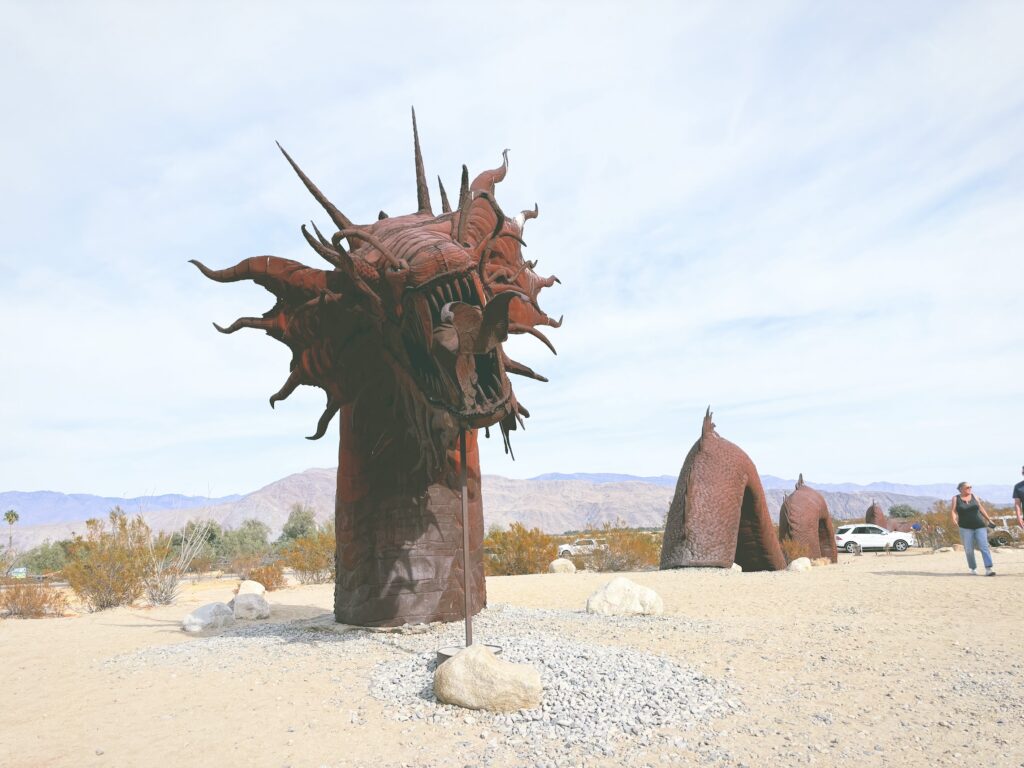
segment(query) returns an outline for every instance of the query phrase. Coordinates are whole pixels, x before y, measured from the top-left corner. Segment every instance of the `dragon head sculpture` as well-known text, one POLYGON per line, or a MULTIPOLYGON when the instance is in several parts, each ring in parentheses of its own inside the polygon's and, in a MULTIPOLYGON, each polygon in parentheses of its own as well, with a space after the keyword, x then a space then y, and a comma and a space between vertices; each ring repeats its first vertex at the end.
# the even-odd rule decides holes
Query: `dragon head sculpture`
POLYGON ((217 330, 230 334, 242 328, 260 329, 292 349, 291 371, 282 388, 270 398, 271 407, 302 385, 321 387, 327 394, 327 406, 311 439, 323 437, 335 413, 350 405, 354 431, 367 463, 400 469, 403 477, 430 482, 444 470, 446 452, 454 446, 459 430, 500 426, 506 450, 510 451, 509 435, 530 414, 516 397, 507 374, 547 380, 526 366, 507 357, 502 346, 510 334, 531 334, 556 351, 538 326, 561 326, 539 308, 538 293, 558 280, 540 277, 522 256, 524 223, 538 215, 538 207, 507 217, 495 198, 495 187, 507 174, 507 149, 500 167, 480 173, 471 183, 464 165, 457 205, 452 207, 439 177, 442 214, 433 214, 413 111, 417 211, 389 218, 382 210, 376 222, 356 225, 329 200, 281 147, 282 153, 335 226, 329 238, 314 224, 300 228, 309 246, 332 267, 322 270, 276 256, 250 257, 227 269, 216 270, 192 260, 205 276, 219 282, 254 281, 276 296, 275 305, 260 317, 245 317, 217 330))

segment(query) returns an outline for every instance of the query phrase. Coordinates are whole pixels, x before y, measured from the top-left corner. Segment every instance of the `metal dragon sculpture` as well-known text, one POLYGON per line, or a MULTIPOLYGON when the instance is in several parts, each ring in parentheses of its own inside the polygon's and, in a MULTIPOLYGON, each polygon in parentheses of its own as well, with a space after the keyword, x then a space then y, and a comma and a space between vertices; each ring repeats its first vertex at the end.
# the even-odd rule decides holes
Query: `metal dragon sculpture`
POLYGON ((439 178, 442 214, 433 213, 413 111, 417 211, 392 218, 382 211, 375 223, 355 224, 330 201, 279 145, 286 159, 334 224, 329 238, 314 224, 300 229, 310 247, 331 266, 323 270, 275 256, 256 256, 219 271, 192 260, 202 273, 217 282, 254 281, 275 296, 274 306, 260 317, 245 317, 217 330, 229 334, 243 328, 259 329, 291 348, 290 372, 282 388, 269 398, 272 407, 303 385, 323 388, 328 402, 311 439, 321 438, 340 411, 340 444, 336 503, 337 567, 334 615, 340 623, 379 626, 463 618, 463 600, 474 614, 486 604, 482 559, 483 524, 476 430, 498 425, 508 453, 510 435, 530 414, 513 392, 508 373, 547 382, 545 378, 505 355, 502 344, 510 334, 531 334, 556 351, 538 326, 561 326, 538 306, 538 293, 558 280, 540 277, 522 255, 524 225, 538 214, 537 207, 506 217, 495 198, 495 187, 507 174, 507 149, 500 167, 480 173, 471 183, 465 165, 454 209, 439 178), (462 565, 461 487, 457 475, 468 473, 470 595, 462 565), (455 449, 461 432, 467 444, 463 466, 455 449))
POLYGON ((799 543, 811 559, 828 558, 833 564, 837 562, 838 554, 833 523, 826 501, 822 494, 805 484, 802 472, 795 486, 794 491, 786 496, 780 508, 779 529, 780 541, 790 540, 799 543))

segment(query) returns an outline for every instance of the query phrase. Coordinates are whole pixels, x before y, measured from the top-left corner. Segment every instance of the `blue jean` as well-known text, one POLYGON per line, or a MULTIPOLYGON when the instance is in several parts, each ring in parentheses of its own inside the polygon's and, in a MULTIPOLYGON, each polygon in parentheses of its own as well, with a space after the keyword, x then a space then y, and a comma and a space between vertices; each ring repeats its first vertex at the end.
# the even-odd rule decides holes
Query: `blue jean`
POLYGON ((992 568, 992 560, 989 547, 987 528, 970 529, 959 527, 961 540, 963 545, 969 567, 972 571, 976 569, 976 561, 974 552, 975 544, 981 552, 983 561, 986 568, 992 568))

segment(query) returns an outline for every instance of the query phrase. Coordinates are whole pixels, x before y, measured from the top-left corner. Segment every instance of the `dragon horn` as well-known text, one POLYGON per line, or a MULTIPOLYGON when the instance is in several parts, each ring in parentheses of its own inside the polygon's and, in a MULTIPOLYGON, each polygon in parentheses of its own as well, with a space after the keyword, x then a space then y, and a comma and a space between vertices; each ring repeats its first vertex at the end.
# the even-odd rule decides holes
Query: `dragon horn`
POLYGON ((282 153, 309 191, 325 210, 339 230, 352 228, 355 225, 342 212, 335 207, 309 178, 304 173, 279 143, 275 142, 282 153))
POLYGON ((442 213, 451 213, 451 209, 442 180, 438 175, 438 182, 440 190, 442 209, 442 213))
POLYGON ((425 176, 422 155, 419 140, 415 112, 414 107, 412 110, 412 117, 414 136, 414 146, 418 212, 432 214, 428 188, 425 176))
POLYGON ((508 164, 508 154, 509 150, 505 149, 502 153, 503 159, 502 165, 495 169, 481 172, 472 183, 470 187, 471 191, 486 191, 493 194, 494 185, 504 179, 507 172, 508 164))
POLYGON ((539 214, 539 208, 536 202, 533 210, 525 209, 515 217, 515 221, 521 233, 527 220, 536 218, 539 214))

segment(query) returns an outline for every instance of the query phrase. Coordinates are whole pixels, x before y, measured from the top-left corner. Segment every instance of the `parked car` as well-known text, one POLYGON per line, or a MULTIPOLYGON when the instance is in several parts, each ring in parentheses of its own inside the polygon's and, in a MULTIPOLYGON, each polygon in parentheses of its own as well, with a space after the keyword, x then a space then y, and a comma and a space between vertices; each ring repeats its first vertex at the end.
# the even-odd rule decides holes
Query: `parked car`
POLYGON ((577 539, 573 544, 561 544, 558 548, 558 557, 570 558, 576 556, 588 556, 599 550, 608 550, 607 544, 604 539, 577 539))
POLYGON ((916 541, 912 533, 896 531, 889 531, 876 525, 866 524, 843 525, 836 530, 836 541, 837 547, 851 553, 856 552, 858 545, 862 550, 877 549, 882 550, 889 548, 901 553, 912 546, 916 545, 916 541))
POLYGON ((1015 542, 1024 539, 1024 533, 1018 524, 1016 524, 1016 515, 1002 516, 991 518, 997 524, 995 529, 990 530, 988 538, 991 544, 998 546, 1007 546, 1015 542))

